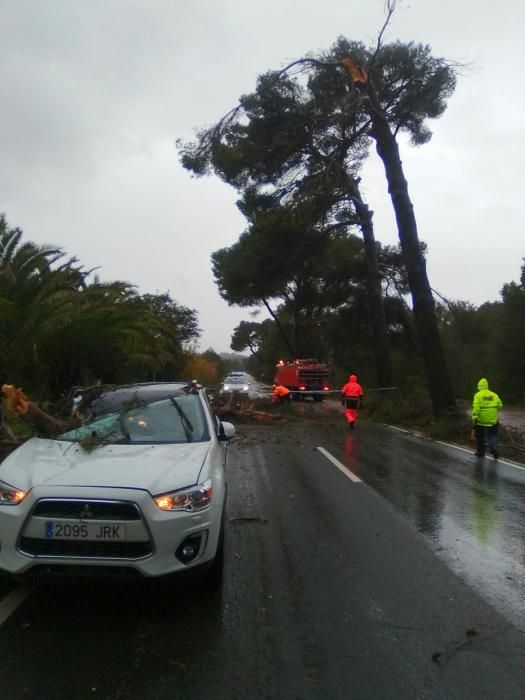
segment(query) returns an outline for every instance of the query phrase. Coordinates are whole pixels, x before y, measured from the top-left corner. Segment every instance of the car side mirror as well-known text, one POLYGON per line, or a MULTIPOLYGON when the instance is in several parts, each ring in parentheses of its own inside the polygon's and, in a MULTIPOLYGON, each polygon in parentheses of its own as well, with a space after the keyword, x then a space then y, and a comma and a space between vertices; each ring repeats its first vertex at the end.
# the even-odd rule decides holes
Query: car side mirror
POLYGON ((229 422, 225 421, 221 421, 219 425, 218 438, 222 441, 227 441, 233 438, 236 434, 236 430, 233 424, 229 422))

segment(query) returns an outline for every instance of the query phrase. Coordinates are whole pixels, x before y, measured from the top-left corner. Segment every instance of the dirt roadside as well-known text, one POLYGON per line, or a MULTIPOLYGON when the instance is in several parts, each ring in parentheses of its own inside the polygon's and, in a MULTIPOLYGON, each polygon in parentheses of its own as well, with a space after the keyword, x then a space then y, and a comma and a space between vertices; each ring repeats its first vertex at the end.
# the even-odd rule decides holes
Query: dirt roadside
POLYGON ((502 425, 507 427, 516 429, 525 432, 525 409, 504 409, 499 412, 499 418, 502 425))

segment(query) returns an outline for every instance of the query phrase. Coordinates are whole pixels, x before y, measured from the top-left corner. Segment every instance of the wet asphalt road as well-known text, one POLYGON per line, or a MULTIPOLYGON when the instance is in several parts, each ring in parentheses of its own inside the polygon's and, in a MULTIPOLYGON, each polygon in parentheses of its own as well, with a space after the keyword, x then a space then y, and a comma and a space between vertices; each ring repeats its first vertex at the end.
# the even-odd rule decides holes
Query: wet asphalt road
MULTIPOLYGON (((75 582, 35 589, 0 628, 0 697, 5 700, 90 698, 121 699, 208 699, 485 698, 523 698, 525 694, 525 634, 524 582, 525 471, 509 465, 477 462, 472 454, 362 421, 354 432, 346 431, 339 413, 317 421, 314 414, 320 407, 298 406, 306 418, 268 426, 238 425, 238 439, 230 446, 228 516, 223 590, 211 592, 174 584, 156 586, 101 582, 75 582), (320 445, 363 481, 353 481, 317 449, 320 445)), ((13 584, 0 580, 0 596, 13 595, 13 584)))

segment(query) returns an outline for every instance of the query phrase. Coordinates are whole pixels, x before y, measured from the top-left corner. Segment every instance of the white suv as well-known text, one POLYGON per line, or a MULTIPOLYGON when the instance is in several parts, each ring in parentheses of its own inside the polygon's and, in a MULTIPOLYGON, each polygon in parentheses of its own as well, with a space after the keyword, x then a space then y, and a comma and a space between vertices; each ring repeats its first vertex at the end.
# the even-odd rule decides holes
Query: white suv
POLYGON ((184 383, 157 383, 128 386, 102 392, 85 407, 89 416, 84 424, 51 439, 34 437, 16 449, 0 465, 0 569, 11 574, 128 573, 150 577, 181 573, 199 567, 221 569, 226 494, 225 467, 227 441, 236 433, 232 424, 218 421, 214 415, 203 390, 190 391, 184 383))

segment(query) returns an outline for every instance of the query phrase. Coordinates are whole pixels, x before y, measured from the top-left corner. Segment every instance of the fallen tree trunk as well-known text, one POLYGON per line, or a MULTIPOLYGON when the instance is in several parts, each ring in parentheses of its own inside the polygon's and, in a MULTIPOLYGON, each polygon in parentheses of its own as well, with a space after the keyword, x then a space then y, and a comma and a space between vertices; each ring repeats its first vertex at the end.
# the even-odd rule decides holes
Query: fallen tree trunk
POLYGON ((80 424, 79 421, 65 421, 57 418, 45 412, 32 402, 29 402, 26 412, 18 417, 20 420, 34 428, 40 433, 46 436, 52 436, 66 431, 80 424))

